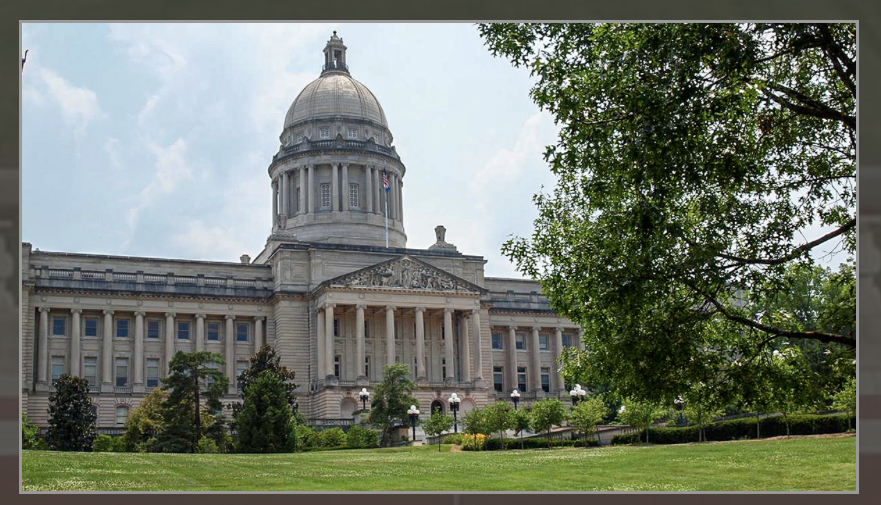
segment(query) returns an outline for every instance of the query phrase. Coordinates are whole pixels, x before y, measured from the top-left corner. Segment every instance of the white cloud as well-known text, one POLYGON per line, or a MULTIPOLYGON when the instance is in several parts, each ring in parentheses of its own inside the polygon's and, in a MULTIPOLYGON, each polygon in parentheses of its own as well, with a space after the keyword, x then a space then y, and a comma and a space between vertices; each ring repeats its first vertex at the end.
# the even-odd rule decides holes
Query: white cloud
POLYGON ((476 173, 474 182, 475 190, 484 191, 487 186, 497 187, 501 183, 509 183, 520 179, 530 166, 534 166, 536 162, 543 163, 542 156, 545 146, 552 142, 558 130, 553 122, 553 116, 545 111, 538 111, 525 121, 512 148, 502 148, 476 173))
POLYGON ((236 261, 240 255, 245 253, 238 236, 225 227, 208 224, 200 220, 191 220, 186 223, 184 230, 171 236, 171 243, 189 254, 185 257, 222 261, 236 261))
POLYGON ((76 134, 83 135, 89 123, 95 119, 104 116, 98 103, 97 95, 90 89, 73 85, 54 72, 46 68, 39 68, 38 72, 49 96, 55 100, 61 109, 62 116, 66 124, 72 128, 76 134))
POLYGON ((104 149, 110 159, 111 165, 114 169, 118 170, 122 168, 122 164, 120 160, 119 147, 121 141, 117 138, 108 138, 104 144, 104 149))

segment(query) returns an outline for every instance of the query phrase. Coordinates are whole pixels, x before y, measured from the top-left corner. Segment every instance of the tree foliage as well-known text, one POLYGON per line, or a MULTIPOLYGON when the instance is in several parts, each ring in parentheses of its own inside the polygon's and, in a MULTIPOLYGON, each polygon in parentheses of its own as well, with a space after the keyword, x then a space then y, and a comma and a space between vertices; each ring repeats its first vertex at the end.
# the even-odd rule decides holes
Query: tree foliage
POLYGON ((608 411, 606 404, 601 396, 593 395, 585 400, 578 402, 569 412, 566 417, 570 426, 575 427, 583 438, 586 446, 587 438, 592 434, 597 432, 597 426, 604 418, 608 411))
MULTIPOLYGON (((504 440, 504 432, 512 428, 511 405, 505 401, 496 401, 486 407, 485 412, 487 427, 492 432, 497 432, 501 440, 504 440)), ((501 446, 504 447, 504 441, 501 446)))
MULTIPOLYGON (((857 401, 856 380, 856 376, 852 376, 845 384, 843 388, 832 396, 833 401, 832 405, 835 410, 842 411, 852 415, 856 414, 857 401)), ((848 429, 850 429, 850 418, 848 418, 848 429)))
POLYGON ((653 424, 662 420, 670 414, 670 409, 655 403, 643 401, 637 401, 633 399, 626 399, 620 409, 618 416, 622 422, 638 430, 644 430, 646 435, 646 443, 649 443, 649 432, 648 428, 653 424))
POLYGON ((755 355, 772 351, 771 342, 811 340, 856 348, 857 336, 848 326, 855 295, 845 277, 832 281, 840 310, 826 309, 817 319, 827 323, 811 329, 773 312, 757 313, 749 309, 792 289, 786 268, 793 263, 809 267, 819 253, 839 248, 852 258, 855 250, 856 148, 856 29, 854 24, 508 24, 478 26, 491 52, 529 69, 537 81, 530 94, 537 104, 554 115, 561 129, 557 144, 548 147, 545 156, 558 182, 552 193, 534 196, 539 212, 532 238, 512 238, 502 248, 522 273, 540 280, 554 310, 583 326, 591 381, 609 382, 620 394, 667 402, 705 374, 728 374, 735 358, 745 359, 728 384, 750 379, 755 355))
POLYGON ((555 398, 546 398, 533 403, 531 413, 531 423, 533 428, 536 432, 545 431, 546 433, 548 448, 550 448, 550 434, 552 427, 561 425, 565 417, 565 410, 561 401, 555 398))
POLYGON ((23 411, 21 414, 21 426, 22 430, 21 441, 21 445, 22 449, 31 449, 35 447, 37 443, 39 427, 33 423, 31 423, 23 411))
POLYGON ((410 378, 410 372, 406 365, 396 363, 383 367, 383 380, 375 387, 368 419, 369 424, 381 430, 381 446, 387 446, 390 440, 390 430, 397 425, 408 425, 408 416, 407 411, 411 405, 419 406, 418 400, 409 394, 416 386, 410 378))
POLYGON ((294 408, 297 402, 295 391, 298 386, 294 381, 296 373, 281 364, 281 357, 272 346, 265 344, 250 358, 249 367, 242 371, 237 380, 241 383, 240 391, 243 399, 247 391, 254 380, 264 372, 268 371, 279 378, 283 382, 286 397, 290 408, 294 408))
POLYGON ((96 415, 92 408, 92 404, 89 394, 88 380, 65 373, 51 383, 54 390, 49 397, 49 425, 47 438, 50 449, 64 451, 91 451, 97 434, 96 425, 96 415))
POLYGON ((487 413, 485 408, 475 408, 463 414, 462 421, 464 428, 464 432, 470 434, 475 435, 480 434, 488 436, 491 435, 492 431, 486 415, 487 413))
POLYGON ((521 443, 521 449, 523 449, 523 441, 522 437, 523 431, 531 429, 531 419, 530 412, 525 409, 515 409, 510 413, 511 427, 520 437, 521 443))
POLYGON ((454 421, 453 417, 436 410, 432 414, 428 420, 423 425, 423 429, 428 436, 433 436, 437 437, 438 446, 438 450, 440 453, 441 440, 440 435, 444 432, 449 430, 453 427, 454 421))
POLYGON ((234 410, 235 421, 238 438, 238 451, 248 453, 274 453, 291 451, 293 444, 292 433, 290 427, 293 415, 283 379, 271 370, 266 370, 257 375, 251 376, 249 386, 243 393, 243 402, 241 408, 234 410))
POLYGON ((178 351, 169 364, 169 375, 161 380, 163 389, 168 392, 163 408, 163 420, 164 428, 158 437, 157 448, 163 452, 195 452, 200 439, 205 435, 214 439, 217 445, 226 444, 225 419, 222 410, 221 398, 228 392, 229 382, 227 376, 219 370, 225 362, 221 354, 204 351, 185 353, 178 351))
POLYGON ((156 446, 158 439, 164 428, 164 408, 168 393, 161 388, 156 387, 150 392, 131 413, 125 423, 125 430, 121 438, 126 451, 135 452, 153 452, 157 450, 156 446))

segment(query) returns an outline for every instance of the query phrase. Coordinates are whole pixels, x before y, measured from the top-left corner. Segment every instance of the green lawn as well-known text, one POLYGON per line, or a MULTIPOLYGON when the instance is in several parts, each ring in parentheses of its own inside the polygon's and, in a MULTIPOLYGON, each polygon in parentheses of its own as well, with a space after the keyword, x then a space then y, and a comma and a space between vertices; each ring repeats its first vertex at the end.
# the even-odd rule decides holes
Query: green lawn
POLYGON ((443 490, 532 490, 587 491, 600 490, 635 491, 734 490, 856 490, 856 440, 854 436, 827 438, 801 438, 662 446, 623 446, 581 449, 473 452, 438 452, 436 447, 335 451, 272 455, 220 455, 101 453, 64 453, 44 451, 24 451, 22 459, 23 490, 93 491, 176 490, 320 490, 324 491, 443 490))

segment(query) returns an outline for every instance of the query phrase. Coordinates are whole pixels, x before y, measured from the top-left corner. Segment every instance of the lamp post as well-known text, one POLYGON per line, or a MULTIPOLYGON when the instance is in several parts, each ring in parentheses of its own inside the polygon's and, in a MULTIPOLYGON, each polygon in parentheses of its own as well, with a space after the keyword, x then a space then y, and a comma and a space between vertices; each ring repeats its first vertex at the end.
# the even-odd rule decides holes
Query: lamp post
POLYGON ((583 401, 586 399, 587 391, 584 389, 578 389, 577 395, 578 393, 578 398, 579 402, 583 401))
POLYGON ((416 405, 411 405, 410 409, 408 409, 407 413, 409 416, 411 424, 413 434, 412 439, 413 443, 415 443, 416 437, 416 424, 420 411, 414 406, 416 405))
POLYGON ((454 417, 454 433, 457 433, 457 414, 459 407, 460 399, 454 391, 448 399, 449 405, 454 417))
POLYGON ((292 405, 293 414, 294 414, 293 418, 294 425, 293 448, 294 452, 297 452, 298 423, 298 403, 295 399, 295 401, 292 405))
POLYGON ((680 426, 684 424, 683 414, 682 410, 684 402, 680 395, 680 397, 675 398, 674 402, 676 406, 677 407, 675 407, 679 414, 679 424, 680 426))
POLYGON ((511 392, 510 396, 513 402, 515 410, 517 409, 520 397, 520 394, 517 389, 515 389, 511 392))
POLYGON ((362 411, 366 411, 366 403, 369 398, 370 394, 366 389, 367 388, 361 388, 363 389, 359 392, 359 396, 362 402, 362 411))
POLYGON ((574 389, 573 389, 569 391, 569 393, 572 403, 572 407, 576 407, 575 406, 578 400, 578 391, 574 389))

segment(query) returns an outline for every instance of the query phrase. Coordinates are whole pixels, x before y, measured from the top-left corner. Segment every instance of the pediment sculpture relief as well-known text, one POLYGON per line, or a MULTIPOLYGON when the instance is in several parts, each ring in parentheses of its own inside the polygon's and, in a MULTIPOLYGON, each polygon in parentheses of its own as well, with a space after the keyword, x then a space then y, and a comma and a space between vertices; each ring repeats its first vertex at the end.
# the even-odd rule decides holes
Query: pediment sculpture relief
POLYGON ((402 259, 350 274, 342 277, 331 284, 352 287, 379 287, 398 288, 416 290, 445 291, 479 293, 478 289, 447 273, 404 256, 402 259))

